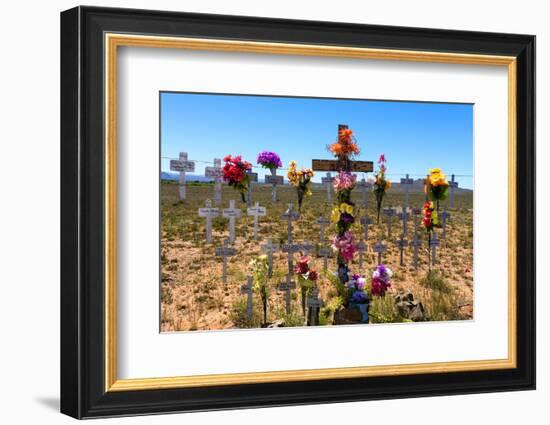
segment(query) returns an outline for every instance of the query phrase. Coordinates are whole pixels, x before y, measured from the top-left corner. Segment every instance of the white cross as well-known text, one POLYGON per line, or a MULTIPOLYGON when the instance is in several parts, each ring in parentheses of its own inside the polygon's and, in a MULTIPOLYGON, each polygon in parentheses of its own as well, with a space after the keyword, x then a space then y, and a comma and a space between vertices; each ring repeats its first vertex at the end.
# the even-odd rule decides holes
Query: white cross
POLYGON ((408 219, 410 216, 409 211, 408 213, 408 208, 409 207, 405 206, 401 209, 403 210, 398 214, 398 218, 402 220, 403 226, 403 234, 405 235, 407 234, 408 226, 408 219))
POLYGON ((367 208, 367 190, 372 187, 372 183, 369 182, 364 179, 366 178, 362 178, 362 180, 356 185, 361 189, 362 197, 362 206, 363 208, 367 208))
POLYGON ((439 247, 440 243, 441 242, 437 239, 437 235, 434 231, 433 234, 431 238, 429 243, 431 250, 431 257, 432 265, 435 265, 436 261, 436 250, 438 245, 439 247))
POLYGON ((449 198, 450 204, 450 208, 454 208, 454 192, 457 187, 458 189, 459 184, 455 180, 455 175, 453 174, 452 173, 451 180, 449 183, 450 195, 450 200, 449 198))
POLYGON ((387 217, 388 237, 389 238, 391 238, 391 234, 392 220, 395 214, 395 210, 392 208, 385 208, 383 211, 384 215, 388 216, 387 217))
POLYGON ((236 255, 237 252, 235 248, 229 247, 229 241, 226 239, 223 244, 223 247, 216 248, 215 253, 216 256, 222 257, 223 261, 222 283, 227 284, 227 257, 236 255))
POLYGON ((266 216, 266 208, 259 205, 259 202, 255 202, 255 203, 254 207, 249 207, 247 210, 247 215, 252 216, 253 216, 254 222, 253 229, 254 227, 254 240, 257 240, 258 236, 258 217, 262 216, 266 216))
POLYGON ((405 178, 401 178, 400 183, 402 185, 404 185, 405 191, 405 206, 408 207, 408 203, 409 187, 413 185, 414 183, 413 179, 409 178, 409 173, 408 175, 407 173, 405 178))
POLYGON ((408 246, 408 241, 404 239, 404 235, 402 234, 400 238, 401 239, 396 240, 395 242, 398 247, 400 251, 400 265, 403 266, 404 264, 404 255, 403 257, 404 248, 408 246))
POLYGON ((268 258, 268 273, 269 277, 272 277, 273 271, 273 253, 277 251, 279 248, 279 244, 277 243, 272 243, 272 242, 271 238, 267 238, 267 244, 261 245, 262 252, 263 251, 267 252, 268 258))
POLYGON ((366 242, 368 239, 368 225, 372 223, 372 220, 367 216, 360 218, 360 222, 363 226, 364 230, 364 238, 366 242))
POLYGON ((379 242, 373 246, 375 247, 373 248, 374 252, 378 253, 378 263, 379 265, 382 264, 382 254, 387 251, 387 246, 382 243, 383 242, 379 242))
POLYGON ((442 239, 446 239, 446 230, 447 220, 450 219, 451 215, 450 213, 445 210, 440 214, 440 216, 442 219, 442 239))
POLYGON ((285 296, 286 306, 286 313, 289 314, 291 313, 291 290, 295 289, 296 288, 296 284, 295 282, 291 280, 291 275, 287 273, 286 277, 286 281, 280 283, 278 289, 286 292, 285 296))
POLYGON ((289 244, 292 243, 292 221, 297 221, 300 217, 300 213, 295 211, 293 211, 293 204, 289 202, 287 211, 280 215, 282 219, 287 221, 287 241, 289 244))
POLYGON ((221 190, 222 184, 222 178, 221 159, 215 157, 214 162, 214 166, 212 167, 209 166, 205 167, 205 176, 208 177, 214 178, 214 204, 217 205, 221 204, 222 196, 221 190))
POLYGON ((326 225, 330 224, 330 220, 324 217, 320 217, 316 222, 319 224, 320 228, 320 241, 323 242, 324 242, 325 239, 324 234, 324 229, 326 225))
POLYGON ((206 237, 207 243, 211 243, 212 237, 212 219, 219 216, 219 208, 212 208, 212 203, 210 199, 205 200, 205 208, 199 208, 198 213, 199 217, 206 218, 206 237))
POLYGON ((308 326, 314 326, 318 325, 318 321, 319 311, 320 307, 323 305, 323 301, 319 297, 319 291, 317 287, 314 287, 311 291, 310 297, 307 298, 308 316, 308 326))
POLYGON ((195 172, 195 163, 191 161, 188 161, 188 152, 179 152, 179 160, 170 160, 170 171, 179 171, 179 195, 181 200, 186 200, 186 187, 185 172, 195 172))
POLYGON ((265 183, 267 184, 271 184, 272 186, 272 201, 273 203, 277 202, 277 185, 282 185, 284 184, 284 180, 283 176, 277 176, 276 173, 276 169, 271 169, 271 175, 266 175, 265 178, 265 183))
POLYGON ((229 208, 223 209, 222 213, 223 217, 229 219, 230 231, 230 238, 229 240, 232 245, 235 240, 235 222, 237 218, 241 217, 242 211, 238 208, 235 207, 235 200, 229 200, 229 208))
POLYGON ((252 289, 253 279, 250 275, 247 278, 247 284, 241 286, 241 294, 246 294, 247 296, 247 317, 252 317, 253 307, 253 302, 252 289))
POLYGON ((249 179, 248 191, 246 196, 247 206, 250 207, 251 203, 251 196, 253 185, 254 183, 258 181, 258 173, 247 171, 246 173, 249 179))
POLYGON ((417 234, 415 232, 413 239, 410 244, 413 248, 413 264, 415 269, 419 268, 418 267, 418 250, 422 243, 417 234))
POLYGON ((360 241, 360 242, 356 244, 356 248, 359 253, 359 261, 358 265, 360 271, 361 270, 363 266, 363 254, 366 250, 367 248, 366 244, 362 241, 360 241))
POLYGON ((420 215, 422 214, 422 210, 419 208, 416 207, 412 209, 414 224, 414 230, 415 236, 418 232, 418 228, 420 221, 420 215))
POLYGON ((326 186, 327 192, 327 202, 330 203, 332 202, 332 193, 331 191, 332 187, 332 183, 334 179, 331 175, 331 173, 327 171, 326 176, 327 177, 322 177, 322 184, 326 186))

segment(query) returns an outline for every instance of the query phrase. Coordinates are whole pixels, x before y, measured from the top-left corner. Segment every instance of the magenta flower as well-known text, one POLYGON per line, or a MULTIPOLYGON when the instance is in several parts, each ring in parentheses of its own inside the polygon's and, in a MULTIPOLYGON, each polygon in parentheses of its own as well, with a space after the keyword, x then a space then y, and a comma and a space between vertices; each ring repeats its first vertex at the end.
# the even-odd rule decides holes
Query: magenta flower
POLYGON ((272 169, 276 169, 282 167, 282 163, 280 158, 278 154, 268 151, 264 151, 259 153, 257 157, 257 163, 261 165, 265 168, 272 169))
POLYGON ((333 186, 336 191, 346 190, 350 190, 354 188, 356 183, 357 176, 353 174, 348 171, 340 171, 335 177, 333 181, 333 186))
POLYGON ((352 261, 356 250, 355 246, 353 242, 353 236, 350 231, 346 231, 342 236, 337 235, 335 236, 332 243, 332 247, 334 251, 339 253, 346 262, 352 261))

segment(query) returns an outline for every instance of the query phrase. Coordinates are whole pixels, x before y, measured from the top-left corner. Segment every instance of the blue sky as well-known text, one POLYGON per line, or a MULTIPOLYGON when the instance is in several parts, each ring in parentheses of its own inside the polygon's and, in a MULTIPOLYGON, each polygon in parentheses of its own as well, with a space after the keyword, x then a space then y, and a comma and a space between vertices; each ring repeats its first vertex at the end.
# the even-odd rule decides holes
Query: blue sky
MULTIPOLYGON (((326 147, 336 139, 338 124, 346 124, 353 130, 361 151, 357 159, 376 162, 381 152, 386 155, 389 179, 397 182, 406 172, 415 178, 425 175, 430 167, 440 167, 449 176, 454 173, 461 187, 471 188, 473 170, 473 106, 468 104, 450 104, 388 101, 352 100, 174 93, 161 93, 161 171, 169 171, 169 158, 177 158, 180 151, 187 151, 190 160, 197 160, 195 174, 204 174, 205 161, 212 162, 214 157, 221 158, 228 154, 241 154, 243 158, 256 165, 256 156, 260 151, 269 150, 279 153, 285 168, 290 160, 296 160, 299 166, 311 167, 311 159, 332 159, 326 147)), ((324 173, 316 173, 314 181, 319 181, 324 173)), ((261 177, 266 173, 261 169, 255 169, 261 177)))

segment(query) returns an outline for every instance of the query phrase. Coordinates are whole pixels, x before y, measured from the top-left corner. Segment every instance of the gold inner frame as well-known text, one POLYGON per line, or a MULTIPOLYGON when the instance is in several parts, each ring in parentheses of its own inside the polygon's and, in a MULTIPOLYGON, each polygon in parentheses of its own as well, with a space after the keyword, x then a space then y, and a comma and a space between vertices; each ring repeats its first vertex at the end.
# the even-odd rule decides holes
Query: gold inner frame
POLYGON ((516 58, 512 56, 502 56, 382 49, 243 41, 169 37, 105 33, 105 47, 105 193, 105 391, 122 391, 277 382, 416 374, 491 370, 515 368, 517 363, 516 352, 516 142, 516 58), (366 59, 500 66, 507 67, 508 77, 508 357, 504 359, 353 367, 245 373, 166 377, 160 378, 118 379, 116 369, 117 356, 116 293, 116 207, 116 182, 117 64, 117 50, 119 46, 239 52, 366 59))

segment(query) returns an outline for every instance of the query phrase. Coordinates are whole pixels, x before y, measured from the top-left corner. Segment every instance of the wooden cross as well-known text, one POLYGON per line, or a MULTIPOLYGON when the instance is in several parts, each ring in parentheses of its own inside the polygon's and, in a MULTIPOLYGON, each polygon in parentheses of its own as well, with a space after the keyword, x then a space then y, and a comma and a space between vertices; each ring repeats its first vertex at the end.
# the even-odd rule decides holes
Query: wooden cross
POLYGON ((307 326, 314 326, 318 325, 319 321, 319 312, 320 308, 323 304, 323 301, 319 297, 319 291, 317 287, 314 287, 311 291, 310 295, 307 299, 308 315, 307 326))
POLYGON ((457 187, 458 189, 459 184, 455 180, 455 175, 453 174, 452 173, 451 180, 449 183, 450 195, 449 200, 450 204, 450 208, 454 208, 454 192, 457 187))
POLYGON ((247 210, 247 214, 254 217, 254 240, 258 240, 258 217, 262 216, 266 216, 266 208, 259 205, 259 202, 255 202, 255 203, 254 207, 249 207, 247 210))
POLYGON ((385 208, 383 211, 384 215, 388 216, 387 217, 388 239, 389 238, 391 238, 391 230, 393 218, 395 214, 395 210, 392 208, 385 208))
POLYGON ((416 207, 412 209, 414 225, 414 234, 416 235, 418 232, 418 228, 420 221, 420 217, 422 213, 422 209, 416 207))
POLYGON ((327 193, 327 203, 332 203, 332 185, 334 178, 332 177, 330 172, 326 172, 326 177, 322 177, 322 184, 326 187, 327 193))
POLYGON ((361 189, 362 199, 362 207, 366 209, 367 207, 367 190, 368 190, 372 187, 372 183, 369 182, 364 179, 366 178, 362 178, 360 182, 356 185, 361 189))
POLYGON ((266 175, 265 178, 265 183, 267 184, 271 184, 272 186, 272 201, 273 203, 277 202, 277 185, 282 185, 284 184, 284 180, 283 176, 280 176, 276 175, 276 169, 272 169, 271 171, 272 175, 266 175))
POLYGON ((241 286, 241 294, 246 294, 247 296, 247 317, 251 318, 252 317, 253 307, 253 290, 252 292, 253 279, 250 275, 247 278, 247 284, 241 286))
POLYGON ((372 223, 372 220, 367 216, 360 218, 360 222, 363 226, 364 230, 364 240, 367 241, 368 241, 368 225, 372 223))
POLYGON ((403 266, 404 266, 404 248, 408 246, 408 241, 404 239, 404 235, 403 234, 399 237, 401 238, 395 241, 395 242, 400 251, 400 265, 403 266))
POLYGON ((219 208, 212 208, 212 203, 210 199, 205 200, 205 208, 199 208, 198 213, 199 217, 206 218, 206 237, 207 243, 211 243, 212 237, 212 219, 219 216, 219 208))
POLYGON ((328 268, 328 258, 333 256, 332 255, 332 250, 330 247, 324 246, 319 249, 318 254, 323 257, 323 269, 325 272, 328 268))
POLYGON ((356 249, 359 253, 359 261, 358 266, 360 271, 361 270, 363 266, 363 254, 366 250, 367 248, 366 244, 362 241, 361 241, 356 244, 356 249))
POLYGON ((382 264, 382 254, 387 251, 387 246, 382 243, 383 242, 379 242, 375 244, 373 249, 378 255, 378 263, 379 265, 382 264))
POLYGON ((262 252, 263 251, 267 252, 268 258, 268 276, 272 278, 273 270, 273 253, 279 250, 279 243, 272 243, 272 242, 271 238, 267 238, 267 244, 261 245, 262 252))
POLYGON ((222 213, 223 217, 229 219, 230 231, 230 236, 229 240, 232 245, 235 240, 235 222, 237 218, 241 217, 242 211, 238 208, 235 207, 235 200, 229 200, 229 208, 223 209, 222 213))
POLYGON ((248 189, 246 197, 247 206, 250 207, 251 203, 251 196, 253 185, 254 183, 258 181, 258 173, 247 171, 246 174, 247 174, 249 178, 249 182, 248 189))
POLYGON ((170 160, 170 171, 179 171, 179 194, 181 201, 186 199, 186 186, 185 172, 195 172, 195 163, 191 161, 188 161, 188 152, 179 152, 179 160, 170 160))
POLYGON ((320 217, 316 222, 319 224, 320 228, 320 239, 321 243, 325 241, 325 239, 324 230, 325 226, 330 224, 330 220, 324 217, 320 217))
POLYGON ((222 195, 221 191, 222 183, 222 178, 221 159, 215 158, 213 167, 209 166, 205 167, 205 176, 210 177, 214 179, 214 205, 220 205, 222 200, 222 195))
POLYGON ((405 178, 401 178, 400 183, 402 185, 404 185, 405 191, 405 206, 408 207, 408 203, 409 187, 413 185, 414 184, 414 180, 411 178, 409 178, 409 173, 408 175, 407 173, 405 178))
POLYGON ((403 226, 403 234, 406 235, 407 235, 408 227, 408 219, 410 216, 409 212, 408 211, 408 207, 406 206, 404 207, 403 207, 401 212, 397 215, 400 220, 402 220, 403 226))
POLYGON ((302 244, 296 244, 288 243, 282 245, 282 251, 288 254, 288 270, 289 274, 293 274, 293 255, 298 252, 302 251, 302 244))
POLYGON ((451 215, 450 213, 445 210, 440 214, 440 216, 442 219, 442 234, 441 239, 446 239, 446 230, 447 220, 450 219, 451 215))
POLYGON ((216 248, 215 253, 216 256, 222 257, 223 261, 222 283, 227 284, 227 257, 236 255, 237 251, 236 249, 229 246, 229 242, 226 238, 223 243, 223 247, 216 248))
POLYGON ((292 221, 297 221, 300 217, 300 213, 292 210, 294 204, 290 203, 289 202, 287 211, 284 212, 281 216, 282 219, 287 221, 287 243, 291 244, 292 242, 292 221))
POLYGON ((413 239, 410 244, 413 248, 413 264, 415 269, 419 268, 418 267, 418 255, 419 247, 421 246, 422 242, 416 233, 415 233, 413 237, 413 239))
POLYGON ((433 234, 431 238, 429 243, 431 250, 431 257, 432 265, 435 265, 436 261, 436 250, 438 245, 439 247, 440 243, 440 242, 437 238, 436 232, 433 232, 433 234))
MULTIPOLYGON (((349 161, 344 164, 337 160, 330 160, 312 159, 312 169, 315 171, 339 171, 362 172, 373 172, 373 161, 349 161)), ((342 129, 348 129, 348 126, 343 124, 339 124, 338 129, 338 135, 342 129)))
POLYGON ((288 316, 291 312, 291 290, 295 289, 296 288, 296 284, 295 282, 291 280, 291 274, 287 274, 286 277, 286 281, 280 283, 278 289, 286 292, 285 296, 286 306, 286 312, 288 316))

